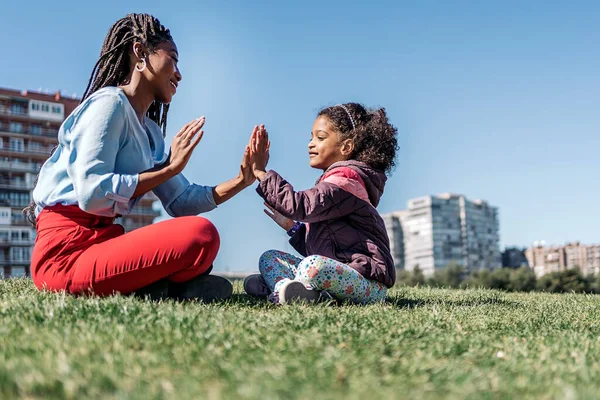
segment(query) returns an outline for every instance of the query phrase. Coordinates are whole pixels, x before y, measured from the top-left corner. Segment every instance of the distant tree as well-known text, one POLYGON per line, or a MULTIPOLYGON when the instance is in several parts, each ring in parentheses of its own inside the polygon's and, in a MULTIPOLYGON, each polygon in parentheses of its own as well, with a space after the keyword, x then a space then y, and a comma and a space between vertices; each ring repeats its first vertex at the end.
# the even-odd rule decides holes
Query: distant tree
POLYGON ((416 265, 413 270, 411 275, 409 279, 409 285, 411 286, 415 286, 419 285, 420 286, 425 285, 426 281, 425 277, 419 266, 420 265, 416 265))
POLYGON ((489 288, 496 289, 505 290, 509 290, 510 283, 511 269, 509 268, 499 268, 492 271, 489 276, 489 288))
POLYGON ((428 280, 428 284, 432 286, 458 288, 461 286, 462 281, 466 278, 465 273, 465 269, 460 265, 453 263, 447 265, 444 269, 436 271, 433 276, 433 277, 428 280))
POLYGON ((526 267, 522 267, 515 270, 511 271, 509 286, 509 291, 522 292, 526 292, 530 291, 535 290, 536 286, 536 278, 535 274, 531 268, 526 267))
POLYGON ((396 285, 401 286, 409 286, 409 283, 412 275, 410 271, 408 271, 401 269, 397 269, 396 272, 396 285))
POLYGON ((549 273, 545 274, 538 279, 536 283, 536 290, 539 291, 554 293, 561 292, 563 291, 563 288, 559 286, 560 284, 558 277, 555 276, 556 273, 552 272, 554 273, 549 273))
POLYGON ((561 279, 563 287, 566 292, 588 292, 589 290, 588 282, 587 281, 579 269, 578 267, 574 269, 570 269, 562 272, 561 279))
POLYGON ((474 271, 465 278, 461 285, 462 288, 490 288, 490 277, 491 271, 488 269, 480 269, 475 271, 474 271))
POLYGON ((600 294, 600 274, 598 274, 595 276, 591 275, 592 279, 591 278, 590 286, 591 290, 595 293, 600 294))
POLYGON ((570 292, 577 292, 577 293, 589 291, 588 282, 578 269, 570 269, 565 271, 555 272, 542 276, 537 282, 536 289, 539 290, 553 293, 570 292))

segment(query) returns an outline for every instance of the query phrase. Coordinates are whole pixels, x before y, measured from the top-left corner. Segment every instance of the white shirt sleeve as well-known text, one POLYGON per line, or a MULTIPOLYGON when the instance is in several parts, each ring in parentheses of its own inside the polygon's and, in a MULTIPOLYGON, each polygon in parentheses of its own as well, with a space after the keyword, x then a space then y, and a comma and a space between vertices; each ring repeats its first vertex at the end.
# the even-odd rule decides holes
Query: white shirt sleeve
POLYGON ((213 210, 217 207, 213 197, 213 187, 192 184, 180 173, 157 187, 152 191, 157 195, 168 214, 173 217, 195 215, 213 210))
POLYGON ((79 207, 83 210, 96 215, 111 216, 128 214, 135 201, 132 197, 138 183, 139 174, 115 174, 115 162, 121 143, 127 132, 127 122, 125 117, 124 104, 117 94, 106 93, 89 100, 86 106, 80 111, 68 134, 70 145, 70 157, 67 169, 68 173, 72 180, 79 207))

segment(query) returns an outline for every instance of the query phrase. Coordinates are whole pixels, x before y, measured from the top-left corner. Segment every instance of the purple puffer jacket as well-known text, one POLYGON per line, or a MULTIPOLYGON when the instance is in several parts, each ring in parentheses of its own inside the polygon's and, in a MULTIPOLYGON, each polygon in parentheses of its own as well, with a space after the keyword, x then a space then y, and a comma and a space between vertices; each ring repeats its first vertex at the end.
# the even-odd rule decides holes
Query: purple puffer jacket
POLYGON ((386 178, 385 173, 373 169, 361 162, 353 161, 344 161, 335 163, 327 169, 313 188, 296 192, 291 185, 273 170, 268 171, 257 188, 258 194, 270 205, 287 218, 307 223, 290 238, 291 245, 303 256, 319 255, 334 259, 350 266, 366 278, 380 282, 389 288, 394 285, 396 277, 394 263, 390 252, 389 241, 383 220, 375 208, 378 204, 384 189, 386 178))

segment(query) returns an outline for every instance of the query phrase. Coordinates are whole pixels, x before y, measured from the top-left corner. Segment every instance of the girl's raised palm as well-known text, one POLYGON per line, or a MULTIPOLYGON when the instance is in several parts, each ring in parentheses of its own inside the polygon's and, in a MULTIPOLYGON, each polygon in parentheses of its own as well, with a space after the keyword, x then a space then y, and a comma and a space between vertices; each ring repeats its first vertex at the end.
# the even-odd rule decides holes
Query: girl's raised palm
POLYGON ((255 175, 259 172, 265 172, 270 156, 269 152, 270 146, 270 142, 268 137, 268 133, 263 124, 258 128, 253 131, 251 148, 252 158, 252 169, 255 175))

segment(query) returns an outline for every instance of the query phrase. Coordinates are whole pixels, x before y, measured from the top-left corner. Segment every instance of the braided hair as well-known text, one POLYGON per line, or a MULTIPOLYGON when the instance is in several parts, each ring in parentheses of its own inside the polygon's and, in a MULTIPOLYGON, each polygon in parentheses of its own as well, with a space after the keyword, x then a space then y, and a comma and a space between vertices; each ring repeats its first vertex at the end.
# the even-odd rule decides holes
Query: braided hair
MULTIPOLYGON (((139 42, 152 52, 158 44, 173 40, 169 30, 164 27, 158 19, 148 14, 130 14, 114 23, 108 33, 103 44, 99 59, 94 66, 87 86, 82 98, 82 101, 101 88, 108 86, 116 86, 123 83, 130 73, 129 52, 133 43, 139 42)), ((163 129, 163 135, 166 135, 168 104, 163 104, 154 100, 146 115, 163 129)))
POLYGON ((339 131, 339 142, 350 139, 354 146, 349 158, 355 160, 363 162, 372 168, 389 173, 395 166, 396 153, 398 149, 397 130, 388 120, 387 114, 384 108, 376 109, 368 109, 358 103, 347 103, 324 108, 318 113, 318 117, 325 117, 334 129, 339 131))
MULTIPOLYGON (((130 60, 129 56, 133 43, 140 43, 146 47, 149 52, 153 52, 158 44, 173 40, 170 31, 162 25, 158 19, 148 14, 137 14, 133 13, 125 16, 112 25, 104 41, 98 61, 94 65, 88 84, 82 97, 82 102, 99 89, 109 86, 117 86, 125 83, 131 72, 130 60)), ((146 115, 162 129, 164 137, 166 135, 167 117, 169 105, 155 100, 149 108, 146 115)), ((23 211, 25 218, 35 227, 35 215, 36 203, 32 200, 23 211)), ((33 183, 35 188, 40 174, 33 183)), ((52 149, 51 156, 57 148, 52 149)))

